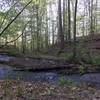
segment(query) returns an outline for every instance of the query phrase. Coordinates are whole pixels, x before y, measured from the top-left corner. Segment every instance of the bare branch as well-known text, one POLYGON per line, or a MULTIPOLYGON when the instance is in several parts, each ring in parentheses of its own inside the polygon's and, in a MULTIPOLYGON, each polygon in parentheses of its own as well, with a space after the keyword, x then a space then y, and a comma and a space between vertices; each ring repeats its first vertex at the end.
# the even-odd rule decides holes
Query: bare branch
POLYGON ((24 10, 32 1, 32 0, 26 4, 24 8, 23 6, 23 9, 17 14, 13 20, 9 23, 8 24, 2 31, 0 34, 0 37, 9 27, 18 17, 24 10))

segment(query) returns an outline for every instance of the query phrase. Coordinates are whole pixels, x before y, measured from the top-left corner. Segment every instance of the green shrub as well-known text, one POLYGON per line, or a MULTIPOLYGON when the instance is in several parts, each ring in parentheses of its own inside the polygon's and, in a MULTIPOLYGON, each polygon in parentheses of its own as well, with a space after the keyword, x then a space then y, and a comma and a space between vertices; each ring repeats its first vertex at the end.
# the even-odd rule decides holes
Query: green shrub
POLYGON ((66 85, 72 85, 73 84, 72 80, 66 79, 65 78, 63 75, 62 77, 60 77, 59 81, 59 85, 63 86, 66 85))

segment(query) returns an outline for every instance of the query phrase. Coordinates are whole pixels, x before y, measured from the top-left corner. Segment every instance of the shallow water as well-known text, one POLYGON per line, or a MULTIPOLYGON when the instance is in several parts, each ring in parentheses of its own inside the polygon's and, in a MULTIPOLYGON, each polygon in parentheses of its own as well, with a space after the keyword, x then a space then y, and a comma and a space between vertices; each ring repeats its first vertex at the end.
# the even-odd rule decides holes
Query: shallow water
POLYGON ((2 62, 3 61, 7 62, 11 60, 10 59, 14 58, 12 57, 10 57, 4 54, 0 54, 0 61, 2 62))
POLYGON ((36 82, 47 82, 53 84, 57 84, 59 80, 58 78, 60 78, 60 75, 56 74, 57 73, 47 72, 35 72, 21 71, 15 71, 15 69, 12 69, 14 68, 8 66, 2 65, 2 67, 0 67, 0 80, 13 79, 15 80, 20 79, 24 81, 29 81, 33 82, 31 81, 36 82))
MULTIPOLYGON (((59 84, 59 80, 60 80, 62 76, 61 74, 57 74, 54 70, 54 72, 34 72, 24 71, 20 71, 16 70, 15 72, 15 69, 13 67, 4 65, 0 65, 0 80, 10 79, 14 79, 15 80, 20 79, 24 81, 39 82, 47 82, 51 84, 55 84, 55 85, 59 84)), ((88 73, 90 74, 78 75, 80 74, 69 75, 65 75, 63 76, 65 80, 70 80, 76 84, 87 83, 88 83, 99 86, 100 88, 100 73, 88 73)), ((11 57, 4 55, 0 55, 0 61, 8 61, 13 57, 11 57)))
MULTIPOLYGON (((20 71, 14 71, 16 70, 11 67, 4 65, 1 66, 0 64, 1 67, 0 68, 0 80, 12 79, 15 80, 20 79, 24 81, 33 82, 46 82, 52 84, 57 85, 59 84, 59 80, 61 79, 62 76, 63 75, 52 72, 36 72, 20 71)), ((96 86, 100 86, 100 73, 94 73, 92 74, 86 74, 82 75, 82 76, 78 74, 70 75, 65 75, 63 76, 65 80, 70 80, 74 83, 76 84, 80 84, 84 82, 85 83, 89 83, 96 86)))

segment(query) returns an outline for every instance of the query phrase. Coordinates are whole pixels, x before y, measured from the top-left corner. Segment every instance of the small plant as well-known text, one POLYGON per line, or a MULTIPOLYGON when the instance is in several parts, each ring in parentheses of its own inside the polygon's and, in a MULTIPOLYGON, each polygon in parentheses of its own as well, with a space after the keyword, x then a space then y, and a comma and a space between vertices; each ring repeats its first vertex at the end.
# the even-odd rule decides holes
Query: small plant
POLYGON ((72 85, 73 84, 72 80, 67 79, 66 80, 64 76, 62 76, 59 81, 59 83, 61 86, 68 85, 72 85))
POLYGON ((80 66, 79 68, 79 72, 82 76, 86 71, 85 68, 82 66, 80 66))

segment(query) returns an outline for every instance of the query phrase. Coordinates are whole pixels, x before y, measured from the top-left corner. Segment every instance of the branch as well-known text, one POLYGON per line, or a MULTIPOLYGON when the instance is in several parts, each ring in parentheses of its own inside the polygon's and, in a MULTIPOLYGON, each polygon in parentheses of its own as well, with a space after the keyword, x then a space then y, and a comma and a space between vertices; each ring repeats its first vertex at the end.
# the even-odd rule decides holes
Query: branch
POLYGON ((22 35, 21 33, 16 39, 10 41, 5 43, 5 45, 6 45, 15 41, 19 39, 22 35))
POLYGON ((27 3, 28 4, 24 6, 26 7, 22 7, 24 8, 17 14, 13 20, 9 23, 8 24, 2 31, 0 35, 1 36, 9 27, 19 16, 23 11, 32 1, 32 0, 31 1, 27 3))
POLYGON ((10 11, 19 1, 18 1, 12 5, 10 9, 9 9, 4 17, 4 18, 0 26, 0 30, 2 27, 3 23, 4 23, 7 16, 10 11))
MULTIPOLYGON (((5 44, 0 47, 1 48, 5 47, 6 45, 15 41, 19 39, 22 35, 24 33, 21 34, 15 39, 5 43, 5 44)), ((30 21, 28 21, 25 25, 23 29, 22 28, 22 32, 24 32, 25 29, 27 25, 30 21)))

